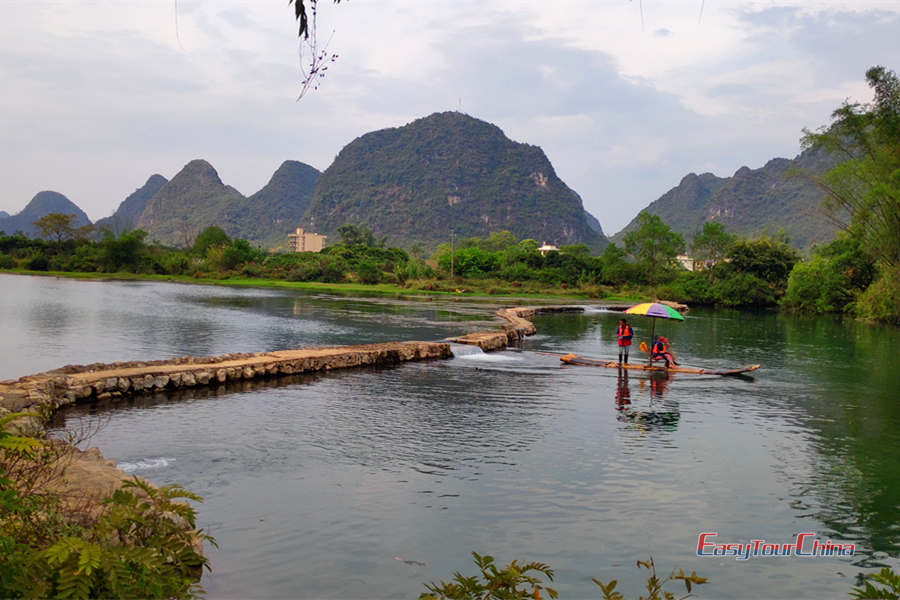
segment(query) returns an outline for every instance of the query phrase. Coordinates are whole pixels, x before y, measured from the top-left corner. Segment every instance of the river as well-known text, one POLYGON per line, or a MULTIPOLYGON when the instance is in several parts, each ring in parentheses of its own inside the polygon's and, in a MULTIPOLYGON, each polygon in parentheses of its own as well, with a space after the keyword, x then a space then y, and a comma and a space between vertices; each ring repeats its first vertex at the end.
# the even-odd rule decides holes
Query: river
MULTIPOLYGON (((178 483, 206 498, 198 507, 198 523, 217 539, 220 548, 207 548, 214 569, 202 581, 210 597, 415 598, 427 582, 475 571, 469 552, 490 553, 503 563, 516 558, 550 563, 562 598, 600 598, 591 578, 617 579, 627 598, 637 594, 641 575, 634 561, 652 556, 662 573, 678 567, 710 578, 698 597, 787 598, 845 597, 859 574, 885 564, 900 569, 900 370, 894 366, 899 330, 827 317, 803 318, 768 312, 692 310, 683 323, 658 322, 682 364, 725 368, 760 362, 764 367, 750 377, 620 375, 615 369, 562 366, 553 353, 572 352, 595 357, 614 356, 617 314, 589 307, 585 313, 536 317, 537 334, 515 349, 487 355, 472 347, 455 346, 455 359, 284 379, 229 392, 210 389, 146 396, 118 403, 71 407, 58 414, 53 427, 95 432, 89 442, 126 470, 160 485, 178 483), (720 542, 792 542, 800 532, 857 546, 854 557, 716 558, 695 556, 699 532, 717 532, 720 542)), ((444 300, 355 299, 296 292, 132 282, 95 282, 0 275, 1 379, 69 364, 397 340, 434 340, 491 326, 494 306, 444 300)), ((648 335, 649 322, 634 318, 637 338, 648 335)))

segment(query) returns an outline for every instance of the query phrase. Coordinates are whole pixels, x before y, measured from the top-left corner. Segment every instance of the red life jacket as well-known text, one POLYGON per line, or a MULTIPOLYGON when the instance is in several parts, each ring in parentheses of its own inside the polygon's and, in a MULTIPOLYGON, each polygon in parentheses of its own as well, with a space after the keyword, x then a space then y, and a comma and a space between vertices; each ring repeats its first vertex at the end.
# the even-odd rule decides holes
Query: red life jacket
POLYGON ((626 324, 623 329, 621 322, 617 328, 617 336, 619 345, 627 346, 631 345, 631 341, 633 336, 633 330, 631 326, 626 324))

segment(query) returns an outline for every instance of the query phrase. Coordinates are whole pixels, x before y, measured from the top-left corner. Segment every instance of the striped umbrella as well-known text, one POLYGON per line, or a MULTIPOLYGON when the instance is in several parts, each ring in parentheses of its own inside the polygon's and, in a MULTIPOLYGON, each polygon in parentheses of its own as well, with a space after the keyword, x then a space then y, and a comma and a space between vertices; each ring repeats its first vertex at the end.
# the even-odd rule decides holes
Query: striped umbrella
POLYGON ((650 341, 652 345, 654 337, 656 319, 661 318, 683 321, 684 317, 676 310, 666 305, 653 302, 655 303, 644 303, 638 304, 623 311, 627 314, 648 316, 653 318, 650 341))

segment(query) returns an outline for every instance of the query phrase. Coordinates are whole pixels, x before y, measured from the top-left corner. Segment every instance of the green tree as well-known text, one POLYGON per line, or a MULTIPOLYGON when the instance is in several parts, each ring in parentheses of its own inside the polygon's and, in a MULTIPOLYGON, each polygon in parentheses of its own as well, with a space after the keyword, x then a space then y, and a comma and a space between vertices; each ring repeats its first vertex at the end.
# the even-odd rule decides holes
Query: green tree
POLYGON ((622 284, 627 282, 633 275, 633 266, 625 260, 626 254, 624 250, 613 243, 608 244, 600 258, 600 262, 602 273, 602 278, 604 282, 612 284, 622 284))
POLYGON ((487 238, 483 240, 476 239, 476 243, 478 247, 485 251, 490 252, 502 251, 517 244, 517 239, 514 234, 507 230, 496 232, 491 232, 487 238))
POLYGON ((590 257, 590 249, 585 243, 580 243, 578 244, 566 245, 561 247, 560 250, 562 253, 571 255, 582 259, 586 259, 590 257))
POLYGON ((731 261, 730 267, 733 272, 750 274, 762 280, 782 289, 786 286, 788 277, 799 257, 798 253, 784 241, 765 237, 752 240, 742 240, 733 244, 727 255, 731 261))
POLYGON ((222 260, 222 265, 227 269, 234 269, 239 265, 253 260, 258 257, 257 251, 252 248, 247 240, 241 239, 235 239, 230 246, 226 247, 223 253, 222 260))
POLYGON ((882 302, 885 296, 900 297, 900 81, 894 71, 876 65, 866 72, 867 82, 874 91, 873 103, 846 103, 834 112, 831 126, 816 133, 806 131, 803 141, 805 147, 820 147, 841 155, 848 159, 819 178, 811 177, 826 193, 825 208, 833 219, 854 238, 859 239, 863 250, 871 255, 878 267, 877 292, 867 291, 861 296, 858 306, 866 316, 878 319, 900 321, 900 306, 882 302))
POLYGON ((675 266, 675 257, 685 249, 685 243, 682 235, 674 231, 657 215, 653 215, 643 210, 637 217, 637 228, 627 234, 624 239, 626 252, 635 257, 646 270, 648 281, 652 284, 658 282, 663 273, 675 266))
POLYGON ((75 229, 72 224, 75 214, 49 213, 35 221, 34 224, 40 230, 42 238, 49 239, 53 238, 57 243, 61 248, 63 241, 73 238, 75 234, 75 229))
POLYGON ((106 265, 106 270, 113 272, 128 268, 136 270, 141 261, 145 250, 144 241, 147 235, 145 231, 138 229, 128 232, 123 232, 118 238, 109 232, 103 241, 103 258, 106 265))
POLYGON ((206 255, 209 248, 213 246, 226 246, 231 244, 231 240, 222 228, 215 226, 207 226, 197 237, 194 242, 192 250, 195 254, 202 256, 206 255))
POLYGON ((337 228, 337 232, 341 239, 341 244, 348 246, 357 245, 362 245, 372 247, 383 247, 387 238, 383 238, 377 242, 372 232, 369 227, 350 224, 344 224, 337 228))
POLYGON ((785 306, 801 311, 824 312, 840 311, 851 305, 857 296, 871 284, 875 275, 875 266, 870 256, 861 249, 860 240, 841 234, 836 240, 816 250, 810 259, 796 264, 790 274, 786 292, 782 302, 785 306))
POLYGON ((694 236, 692 241, 691 248, 696 258, 718 262, 724 258, 729 248, 737 240, 736 236, 727 233, 721 223, 713 221, 709 221, 703 224, 702 231, 694 236))

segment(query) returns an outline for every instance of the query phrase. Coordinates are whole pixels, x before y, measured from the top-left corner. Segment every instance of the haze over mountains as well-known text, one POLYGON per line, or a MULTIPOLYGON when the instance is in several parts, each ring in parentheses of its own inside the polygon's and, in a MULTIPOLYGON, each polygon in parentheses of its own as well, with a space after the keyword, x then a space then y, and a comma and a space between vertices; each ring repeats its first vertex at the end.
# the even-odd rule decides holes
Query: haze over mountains
MULTIPOLYGON (((428 250, 449 239, 451 229, 458 237, 479 236, 506 229, 518 236, 561 245, 585 242, 596 253, 608 243, 598 219, 584 210, 581 198, 559 178, 541 148, 510 140, 494 125, 457 112, 436 113, 402 126, 368 133, 347 144, 324 173, 298 161, 284 161, 262 189, 248 197, 222 182, 214 167, 202 158, 191 161, 170 180, 156 173, 122 202, 114 214, 95 223, 117 234, 138 227, 148 232, 150 239, 176 246, 188 245, 207 225, 219 225, 229 234, 271 248, 285 245, 288 235, 297 225, 327 235, 335 242, 337 228, 346 223, 369 226, 377 237, 387 237, 388 244, 407 247, 417 244, 428 250)), ((835 164, 835 159, 821 152, 806 151, 792 160, 775 158, 759 169, 740 168, 732 177, 690 174, 647 208, 689 239, 707 220, 721 221, 729 232, 747 235, 784 228, 799 248, 831 239, 836 231, 819 210, 823 195, 807 178, 786 176, 794 169, 820 174, 835 164)), ((88 224, 87 216, 74 204, 57 192, 41 192, 15 217, 0 213, 0 231, 38 234, 31 223, 50 211, 76 215, 76 226, 88 224)), ((617 241, 634 226, 634 221, 612 238, 617 241)))

